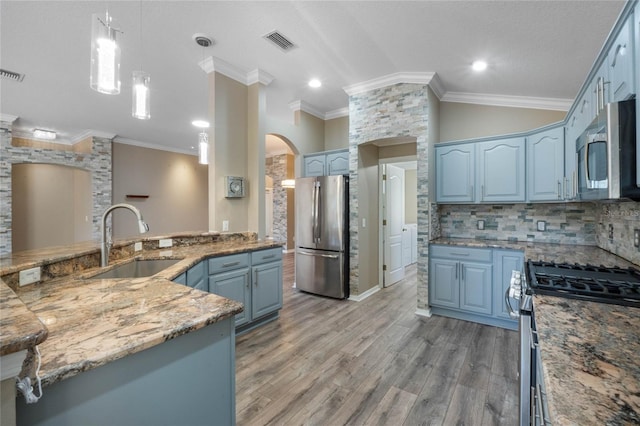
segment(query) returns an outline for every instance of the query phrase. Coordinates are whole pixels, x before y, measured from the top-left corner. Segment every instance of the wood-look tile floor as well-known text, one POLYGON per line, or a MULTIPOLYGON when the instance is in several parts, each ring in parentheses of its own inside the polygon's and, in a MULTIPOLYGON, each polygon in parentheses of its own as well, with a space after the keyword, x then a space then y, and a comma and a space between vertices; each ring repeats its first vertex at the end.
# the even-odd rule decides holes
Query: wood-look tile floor
POLYGON ((516 425, 518 412, 517 360, 518 356, 518 337, 516 332, 437 316, 426 318, 416 316, 416 279, 415 266, 410 267, 404 280, 375 294, 361 302, 341 301, 307 294, 292 288, 294 277, 294 254, 286 254, 284 261, 284 305, 279 319, 237 338, 236 351, 237 425, 516 425))

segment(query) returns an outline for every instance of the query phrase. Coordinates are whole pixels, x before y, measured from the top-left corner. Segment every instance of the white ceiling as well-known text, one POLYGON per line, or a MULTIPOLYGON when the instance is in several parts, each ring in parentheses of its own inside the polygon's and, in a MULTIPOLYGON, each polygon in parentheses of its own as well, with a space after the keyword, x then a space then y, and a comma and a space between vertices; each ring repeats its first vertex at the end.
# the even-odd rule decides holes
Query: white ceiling
POLYGON ((436 72, 443 84, 446 99, 485 98, 496 95, 563 103, 575 97, 625 2, 616 0, 594 1, 454 1, 14 1, 0 1, 0 68, 26 74, 22 83, 0 79, 0 113, 19 117, 13 129, 29 131, 36 127, 57 130, 62 140, 74 140, 92 130, 117 135, 119 140, 189 153, 197 139, 197 130, 190 124, 193 119, 207 117, 206 74, 198 64, 206 57, 220 58, 246 74, 259 68, 275 78, 266 91, 268 116, 293 121, 289 104, 300 100, 321 115, 334 113, 348 107, 348 97, 343 88, 398 72, 436 72), (120 37, 122 53, 122 93, 116 96, 100 94, 89 88, 91 13, 104 13, 107 5, 116 25, 125 33, 120 37), (131 72, 140 67, 151 74, 151 120, 142 121, 131 118, 131 72), (286 54, 266 41, 261 36, 276 29, 299 46, 286 54), (204 50, 191 39, 194 33, 208 33, 216 44, 204 50), (489 69, 482 74, 472 73, 470 63, 479 57, 489 61, 489 69), (306 84, 312 76, 321 79, 324 87, 312 90, 306 84))

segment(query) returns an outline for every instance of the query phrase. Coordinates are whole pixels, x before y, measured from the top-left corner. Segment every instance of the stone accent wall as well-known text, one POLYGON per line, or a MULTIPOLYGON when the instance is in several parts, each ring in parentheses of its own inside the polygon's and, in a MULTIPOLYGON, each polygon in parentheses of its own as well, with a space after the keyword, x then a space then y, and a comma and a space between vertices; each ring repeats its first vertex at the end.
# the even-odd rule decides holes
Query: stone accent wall
POLYGON ((418 215, 418 264, 417 268, 418 294, 418 309, 428 309, 428 299, 427 295, 429 220, 428 165, 428 104, 429 90, 427 85, 402 83, 349 96, 349 143, 350 177, 350 292, 354 295, 359 295, 359 272, 358 175, 358 146, 369 141, 393 137, 417 137, 417 175, 418 197, 417 205, 418 215))
POLYGON ((0 204, 2 208, 0 212, 0 255, 5 255, 11 253, 12 235, 12 174, 11 170, 12 164, 21 163, 42 163, 69 166, 90 171, 92 178, 92 197, 93 201, 92 218, 92 236, 95 241, 100 241, 100 221, 102 213, 111 205, 112 195, 112 163, 111 158, 112 143, 110 139, 93 137, 91 153, 82 153, 65 150, 39 149, 28 147, 15 147, 11 145, 11 124, 3 122, 2 126, 3 130, 0 139, 0 204))
POLYGON ((596 245, 596 228, 598 221, 598 211, 594 203, 559 203, 551 204, 452 205, 440 205, 441 236, 448 238, 468 238, 482 240, 505 240, 510 241, 555 243, 585 245, 596 245), (537 221, 546 221, 546 231, 537 231, 537 221), (485 220, 485 230, 477 230, 477 220, 485 220))
POLYGON ((287 179, 288 154, 283 154, 267 158, 266 160, 265 173, 273 179, 273 240, 285 243, 284 248, 286 250, 287 235, 288 231, 287 198, 287 190, 281 186, 282 180, 287 179))
POLYGON ((630 202, 602 203, 597 204, 598 220, 596 231, 596 237, 597 245, 604 249, 628 260, 640 266, 640 250, 633 246, 633 233, 634 229, 640 229, 640 202, 630 202), (609 225, 613 225, 613 240, 609 240, 609 225))

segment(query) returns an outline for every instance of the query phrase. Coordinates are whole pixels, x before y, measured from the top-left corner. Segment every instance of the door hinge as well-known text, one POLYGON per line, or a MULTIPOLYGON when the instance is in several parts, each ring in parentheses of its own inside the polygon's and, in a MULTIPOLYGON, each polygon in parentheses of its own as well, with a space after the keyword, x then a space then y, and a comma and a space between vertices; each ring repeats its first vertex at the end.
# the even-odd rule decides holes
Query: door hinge
POLYGON ((387 266, 385 265, 383 265, 383 271, 386 271, 387 270, 387 266))
POLYGON ((387 223, 386 219, 383 219, 383 224, 382 222, 383 226, 385 226, 387 225, 387 223))
POLYGON ((385 174, 382 175, 382 180, 385 181, 387 180, 387 175, 385 174))

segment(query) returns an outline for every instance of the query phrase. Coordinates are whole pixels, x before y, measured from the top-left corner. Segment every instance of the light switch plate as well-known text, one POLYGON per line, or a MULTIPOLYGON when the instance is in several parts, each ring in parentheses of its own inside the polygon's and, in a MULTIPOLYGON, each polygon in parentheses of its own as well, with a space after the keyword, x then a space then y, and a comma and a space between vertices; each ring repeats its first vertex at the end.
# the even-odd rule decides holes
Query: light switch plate
POLYGON ((227 220, 223 220, 222 223, 222 231, 225 232, 229 231, 229 221, 227 220))
POLYGON ((34 268, 23 270, 19 272, 19 285, 22 286, 34 283, 40 281, 41 277, 41 267, 34 267, 34 268))
POLYGON ((546 221, 537 221, 537 230, 543 232, 546 230, 546 221))
POLYGON ((142 242, 138 242, 134 243, 134 251, 141 251, 142 249, 142 242))
POLYGON ((480 230, 484 230, 485 228, 485 221, 483 220, 478 220, 477 223, 477 229, 480 230))
POLYGON ((159 242, 159 248, 173 247, 172 246, 172 239, 160 239, 159 242))

